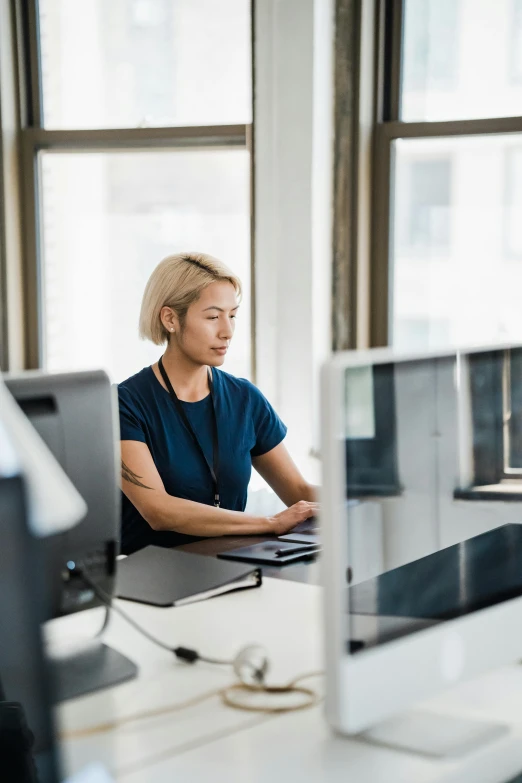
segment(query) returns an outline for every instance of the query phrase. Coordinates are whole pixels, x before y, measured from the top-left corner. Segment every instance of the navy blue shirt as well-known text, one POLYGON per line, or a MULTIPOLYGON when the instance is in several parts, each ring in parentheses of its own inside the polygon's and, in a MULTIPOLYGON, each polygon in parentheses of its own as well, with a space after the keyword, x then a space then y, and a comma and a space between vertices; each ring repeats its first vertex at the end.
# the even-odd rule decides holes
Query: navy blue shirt
MULTIPOLYGON (((147 367, 118 386, 121 440, 141 441, 147 444, 167 493, 173 496, 210 505, 214 503, 213 484, 208 466, 184 424, 169 394, 160 383, 151 367, 147 367)), ((246 379, 240 379, 213 367, 214 396, 219 440, 219 490, 221 507, 232 510, 244 511, 247 499, 247 489, 251 474, 252 458, 268 452, 283 440, 287 430, 270 404, 258 389, 246 379)), ((154 531, 123 493, 122 508, 121 552, 127 554, 148 545, 175 546, 195 539, 191 536, 169 531, 154 531)), ((213 462, 212 415, 212 400, 209 395, 199 402, 181 402, 186 414, 210 464, 213 462)))

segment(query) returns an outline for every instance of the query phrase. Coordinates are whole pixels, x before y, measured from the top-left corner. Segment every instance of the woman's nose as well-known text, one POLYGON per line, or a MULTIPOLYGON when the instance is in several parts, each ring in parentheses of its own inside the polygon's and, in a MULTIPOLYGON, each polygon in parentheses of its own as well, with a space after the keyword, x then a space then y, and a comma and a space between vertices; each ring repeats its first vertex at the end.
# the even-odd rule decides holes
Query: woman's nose
POLYGON ((221 325, 219 335, 221 339, 231 339, 233 332, 232 325, 228 322, 226 322, 221 325))

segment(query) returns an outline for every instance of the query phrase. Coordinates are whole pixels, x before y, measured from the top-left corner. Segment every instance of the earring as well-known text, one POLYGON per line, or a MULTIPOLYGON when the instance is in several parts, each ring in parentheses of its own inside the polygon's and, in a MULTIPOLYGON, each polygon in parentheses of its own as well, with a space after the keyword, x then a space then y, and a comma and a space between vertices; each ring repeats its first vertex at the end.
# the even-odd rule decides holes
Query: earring
POLYGON ((174 328, 171 328, 170 331, 173 332, 174 332, 174 328))

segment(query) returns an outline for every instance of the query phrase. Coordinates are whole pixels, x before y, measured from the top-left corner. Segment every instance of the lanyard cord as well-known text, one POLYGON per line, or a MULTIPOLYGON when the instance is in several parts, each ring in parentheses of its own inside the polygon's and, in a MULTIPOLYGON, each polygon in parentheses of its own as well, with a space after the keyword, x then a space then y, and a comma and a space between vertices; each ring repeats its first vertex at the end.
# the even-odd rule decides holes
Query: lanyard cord
POLYGON ((157 364, 172 401, 176 407, 181 418, 203 458, 208 468, 212 478, 214 495, 214 506, 220 507, 220 500, 218 480, 219 472, 219 449, 217 419, 215 407, 214 390, 212 376, 208 368, 208 381, 212 405, 213 423, 212 433, 213 445, 213 464, 210 463, 197 437, 181 403, 174 390, 163 365, 161 356, 157 364))

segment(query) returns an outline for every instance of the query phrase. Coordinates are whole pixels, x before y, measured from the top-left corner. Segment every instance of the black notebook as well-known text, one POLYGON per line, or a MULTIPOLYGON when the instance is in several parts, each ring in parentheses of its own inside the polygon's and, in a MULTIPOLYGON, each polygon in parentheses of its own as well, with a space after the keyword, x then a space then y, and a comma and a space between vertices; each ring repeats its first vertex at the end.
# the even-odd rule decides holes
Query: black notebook
POLYGON ((262 582, 261 571, 232 563, 225 563, 213 557, 193 554, 155 546, 149 546, 119 561, 117 575, 115 593, 117 597, 163 607, 184 605, 209 598, 232 591, 260 586, 262 582))

